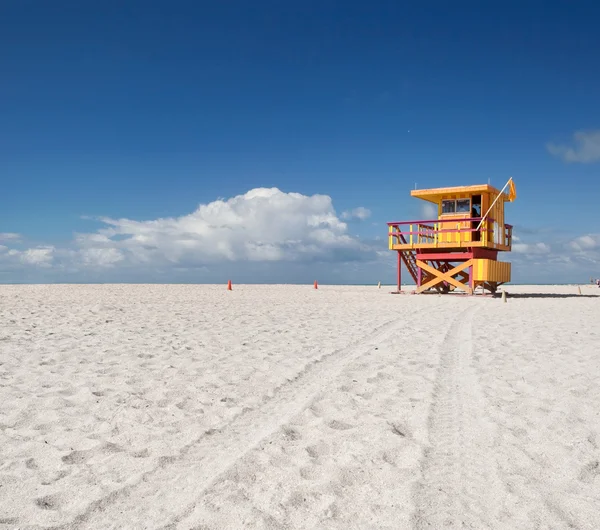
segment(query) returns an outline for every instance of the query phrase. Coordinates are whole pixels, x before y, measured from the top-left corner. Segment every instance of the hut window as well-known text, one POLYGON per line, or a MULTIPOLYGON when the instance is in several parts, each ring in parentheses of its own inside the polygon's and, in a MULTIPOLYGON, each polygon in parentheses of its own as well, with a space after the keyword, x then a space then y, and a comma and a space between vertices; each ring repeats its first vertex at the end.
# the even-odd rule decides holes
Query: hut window
POLYGON ((462 199, 456 201, 456 212, 459 213, 470 213, 471 208, 470 207, 470 199, 462 199))
POLYGON ((456 211, 456 201, 454 200, 443 200, 442 203, 442 214, 446 214, 455 213, 456 211))

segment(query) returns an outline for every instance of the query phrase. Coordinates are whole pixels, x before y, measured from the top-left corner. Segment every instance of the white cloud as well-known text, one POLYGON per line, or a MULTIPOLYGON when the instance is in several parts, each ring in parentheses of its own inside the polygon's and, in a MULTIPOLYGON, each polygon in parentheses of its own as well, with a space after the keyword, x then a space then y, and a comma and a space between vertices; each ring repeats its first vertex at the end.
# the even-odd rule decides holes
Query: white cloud
POLYGON ((40 247, 32 248, 22 251, 11 249, 8 254, 19 258, 21 262, 25 264, 45 267, 49 267, 53 261, 55 249, 53 246, 44 246, 40 247))
POLYGON ((343 212, 341 217, 346 220, 353 219, 357 219, 364 220, 371 216, 371 212, 369 209, 362 207, 357 207, 352 210, 348 210, 343 212))
POLYGON ((573 252, 573 258, 589 267, 594 274, 600 273, 600 234, 587 234, 576 238, 570 241, 567 245, 568 249, 573 252))
POLYGON ((575 146, 557 145, 550 143, 547 146, 548 151, 553 155, 563 159, 564 161, 569 162, 589 163, 597 161, 600 161, 600 129, 593 131, 579 131, 574 134, 574 140, 575 146))
POLYGON ((347 225, 336 216, 330 197, 323 195, 306 196, 298 193, 285 193, 275 188, 259 188, 226 200, 220 200, 201 205, 191 214, 176 218, 169 218, 146 221, 135 221, 127 219, 100 219, 108 226, 93 234, 80 234, 77 239, 80 246, 87 248, 113 248, 127 254, 129 259, 138 262, 154 262, 162 260, 183 265, 225 261, 288 261, 318 259, 331 259, 341 252, 346 258, 363 253, 365 249, 359 240, 347 234, 347 225))
POLYGON ((438 215, 438 209, 434 204, 430 203, 423 203, 421 206, 421 214, 424 220, 428 220, 437 219, 438 215))
POLYGON ((571 281, 575 282, 584 281, 591 276, 597 276, 600 271, 600 234, 586 234, 567 241, 559 238, 545 242, 523 242, 513 243, 514 256, 505 258, 514 263, 516 272, 512 277, 517 281, 543 281, 556 282, 571 281))
POLYGON ((527 244, 529 243, 513 243, 512 249, 515 253, 526 254, 548 254, 551 250, 550 246, 542 242, 527 244))
MULTIPOLYGON (((200 206, 192 213, 179 217, 140 221, 125 219, 100 218, 104 226, 95 232, 77 234, 71 248, 38 247, 25 250, 0 249, 3 263, 48 267, 52 265, 59 271, 88 271, 123 268, 135 270, 146 268, 173 270, 200 269, 207 264, 218 264, 238 262, 284 262, 331 261, 346 262, 377 259, 372 246, 347 233, 347 225, 337 217, 330 197, 323 195, 308 196, 297 193, 285 193, 275 188, 259 188, 226 200, 217 200, 200 206)), ((353 214, 363 218, 369 213, 366 209, 357 208, 353 214)))
POLYGON ((0 241, 5 241, 3 242, 10 241, 16 241, 20 239, 21 238, 20 234, 14 233, 0 233, 0 241))
POLYGON ((600 249, 600 234, 590 234, 581 236, 569 242, 568 246, 573 250, 577 252, 584 252, 589 250, 600 249))
POLYGON ((77 256, 78 260, 82 265, 96 267, 112 267, 117 263, 125 259, 123 252, 114 248, 88 248, 86 249, 81 249, 77 256))

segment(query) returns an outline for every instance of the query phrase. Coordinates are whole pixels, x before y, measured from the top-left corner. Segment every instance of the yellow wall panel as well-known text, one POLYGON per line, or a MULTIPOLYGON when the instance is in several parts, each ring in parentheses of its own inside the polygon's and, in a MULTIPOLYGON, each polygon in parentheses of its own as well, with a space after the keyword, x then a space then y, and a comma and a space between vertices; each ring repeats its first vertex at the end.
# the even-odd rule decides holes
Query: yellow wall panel
POLYGON ((511 276, 511 262, 503 262, 486 259, 475 259, 473 269, 474 281, 505 282, 510 282, 511 276))

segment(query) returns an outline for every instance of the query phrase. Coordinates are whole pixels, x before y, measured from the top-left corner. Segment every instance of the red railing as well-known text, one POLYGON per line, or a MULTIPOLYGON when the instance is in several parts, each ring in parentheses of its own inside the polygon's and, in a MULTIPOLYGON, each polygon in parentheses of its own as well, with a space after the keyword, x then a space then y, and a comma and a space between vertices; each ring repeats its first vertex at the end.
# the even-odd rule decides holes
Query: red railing
POLYGON ((451 243, 453 241, 445 241, 446 238, 440 237, 441 234, 477 234, 477 236, 461 237, 455 238, 459 241, 483 243, 485 245, 491 243, 511 247, 512 241, 512 225, 505 224, 503 232, 498 234, 499 226, 494 219, 486 218, 479 228, 481 217, 470 217, 472 218, 454 219, 418 220, 387 223, 389 228, 388 232, 390 247, 394 244, 405 244, 413 246, 423 244, 451 243), (458 228, 444 228, 451 224, 456 224, 458 228), (464 223, 469 223, 469 226, 459 226, 464 223))

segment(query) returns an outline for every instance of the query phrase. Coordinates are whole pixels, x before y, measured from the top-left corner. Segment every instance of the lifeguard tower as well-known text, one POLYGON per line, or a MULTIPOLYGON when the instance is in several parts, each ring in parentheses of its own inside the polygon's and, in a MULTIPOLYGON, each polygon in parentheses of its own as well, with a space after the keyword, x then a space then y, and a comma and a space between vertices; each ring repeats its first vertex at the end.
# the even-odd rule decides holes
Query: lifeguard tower
POLYGON ((481 185, 415 190, 411 191, 411 195, 437 205, 438 218, 434 220, 423 220, 388 223, 389 249, 398 252, 398 267, 397 274, 398 292, 401 292, 401 267, 402 261, 416 284, 416 293, 434 292, 447 293, 456 289, 471 295, 479 287, 492 293, 496 292, 499 286, 511 280, 511 263, 498 261, 498 253, 510 251, 512 244, 512 225, 505 224, 504 204, 516 200, 516 188, 511 178, 501 191, 488 184, 481 185))

